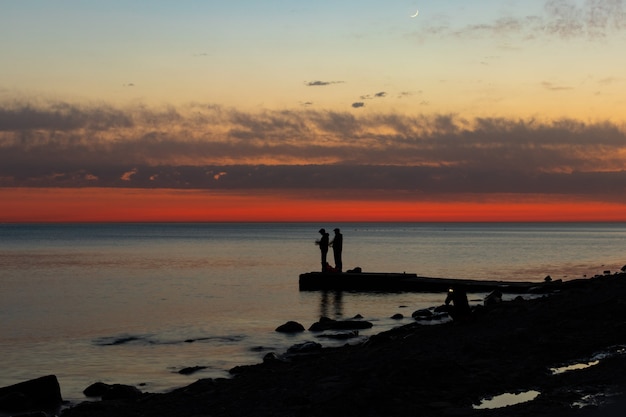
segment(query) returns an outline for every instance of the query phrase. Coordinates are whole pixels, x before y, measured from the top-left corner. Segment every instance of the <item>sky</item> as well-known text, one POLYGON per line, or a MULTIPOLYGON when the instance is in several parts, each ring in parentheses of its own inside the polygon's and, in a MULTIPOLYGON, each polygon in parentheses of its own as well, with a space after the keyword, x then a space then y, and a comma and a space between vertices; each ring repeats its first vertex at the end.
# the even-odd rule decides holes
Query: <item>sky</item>
POLYGON ((626 221, 626 0, 384 0, 144 1, 2 0, 0 12, 0 222, 179 221, 626 221))

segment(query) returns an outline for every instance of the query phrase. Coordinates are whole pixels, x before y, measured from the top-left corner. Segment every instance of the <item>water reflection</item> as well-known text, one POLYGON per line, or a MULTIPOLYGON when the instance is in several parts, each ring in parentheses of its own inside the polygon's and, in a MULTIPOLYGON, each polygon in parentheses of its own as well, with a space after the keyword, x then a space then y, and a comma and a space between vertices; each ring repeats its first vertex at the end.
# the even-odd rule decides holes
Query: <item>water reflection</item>
POLYGON ((599 359, 594 361, 583 363, 578 363, 570 365, 554 368, 550 368, 551 373, 554 374, 559 374, 570 371, 576 370, 580 370, 588 368, 592 366, 594 366, 600 363, 599 359))
POLYGON ((532 390, 527 391, 519 393, 506 393, 487 399, 482 400, 480 404, 474 406, 474 409, 490 409, 501 408, 522 403, 531 401, 535 399, 540 393, 540 392, 532 390))
POLYGON ((320 316, 326 317, 334 319, 339 319, 343 317, 343 308, 342 291, 321 291, 320 300, 320 316), (330 311, 332 308, 332 314, 330 311))

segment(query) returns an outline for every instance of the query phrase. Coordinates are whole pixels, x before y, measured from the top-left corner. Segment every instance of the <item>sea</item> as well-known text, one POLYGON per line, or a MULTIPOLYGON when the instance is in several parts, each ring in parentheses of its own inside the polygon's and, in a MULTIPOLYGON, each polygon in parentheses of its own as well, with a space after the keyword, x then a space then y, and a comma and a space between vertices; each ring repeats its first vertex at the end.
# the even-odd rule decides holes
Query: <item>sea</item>
MULTIPOLYGON (((321 270, 319 249, 315 244, 322 226, 331 233, 338 226, 344 235, 343 258, 344 269, 359 267, 366 272, 406 272, 431 277, 536 281, 581 278, 619 271, 626 262, 626 223, 259 223, 141 224, 0 224, 0 387, 51 374, 57 375, 63 398, 71 403, 87 400, 81 391, 94 382, 129 384, 148 392, 165 392, 191 383, 200 378, 230 378, 230 368, 258 363, 270 352, 282 355, 291 347, 312 341, 327 346, 361 343, 371 335, 413 322, 412 311, 442 305, 445 293, 378 293, 299 291, 298 278, 301 273, 321 270), (299 322, 307 329, 322 316, 337 319, 351 319, 358 315, 373 323, 372 329, 361 330, 357 338, 342 340, 323 338, 311 331, 294 334, 278 333, 275 329, 288 321, 299 322)), ((481 304, 485 294, 469 294, 470 304, 481 304)))

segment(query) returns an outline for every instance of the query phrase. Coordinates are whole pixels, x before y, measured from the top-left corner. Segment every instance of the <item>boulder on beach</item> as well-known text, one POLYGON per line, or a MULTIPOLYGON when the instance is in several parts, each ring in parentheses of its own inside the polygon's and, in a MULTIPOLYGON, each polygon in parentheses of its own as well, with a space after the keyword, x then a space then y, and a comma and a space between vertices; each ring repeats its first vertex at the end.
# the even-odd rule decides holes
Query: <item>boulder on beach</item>
POLYGON ((9 386, 0 388, 0 410, 7 411, 22 411, 40 409, 51 409, 60 406, 63 402, 58 381, 55 375, 48 375, 9 386))
POLYGON ((87 397, 100 397, 110 388, 110 384, 108 384, 101 382, 96 382, 87 387, 84 391, 83 389, 83 394, 87 397))

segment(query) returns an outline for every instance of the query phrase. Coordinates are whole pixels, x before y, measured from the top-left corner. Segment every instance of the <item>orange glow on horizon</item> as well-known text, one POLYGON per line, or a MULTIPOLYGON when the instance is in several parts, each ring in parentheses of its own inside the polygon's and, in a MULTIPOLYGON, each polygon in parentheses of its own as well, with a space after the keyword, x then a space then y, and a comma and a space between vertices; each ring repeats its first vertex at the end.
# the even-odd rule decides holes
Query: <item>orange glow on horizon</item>
POLYGON ((0 190, 0 222, 9 223, 115 222, 301 222, 320 221, 365 222, 369 221, 386 222, 545 222, 626 221, 626 204, 584 201, 562 201, 556 198, 521 198, 493 201, 460 200, 455 201, 370 199, 317 199, 314 192, 307 197, 288 193, 230 192, 218 191, 87 188, 5 188, 0 190))

